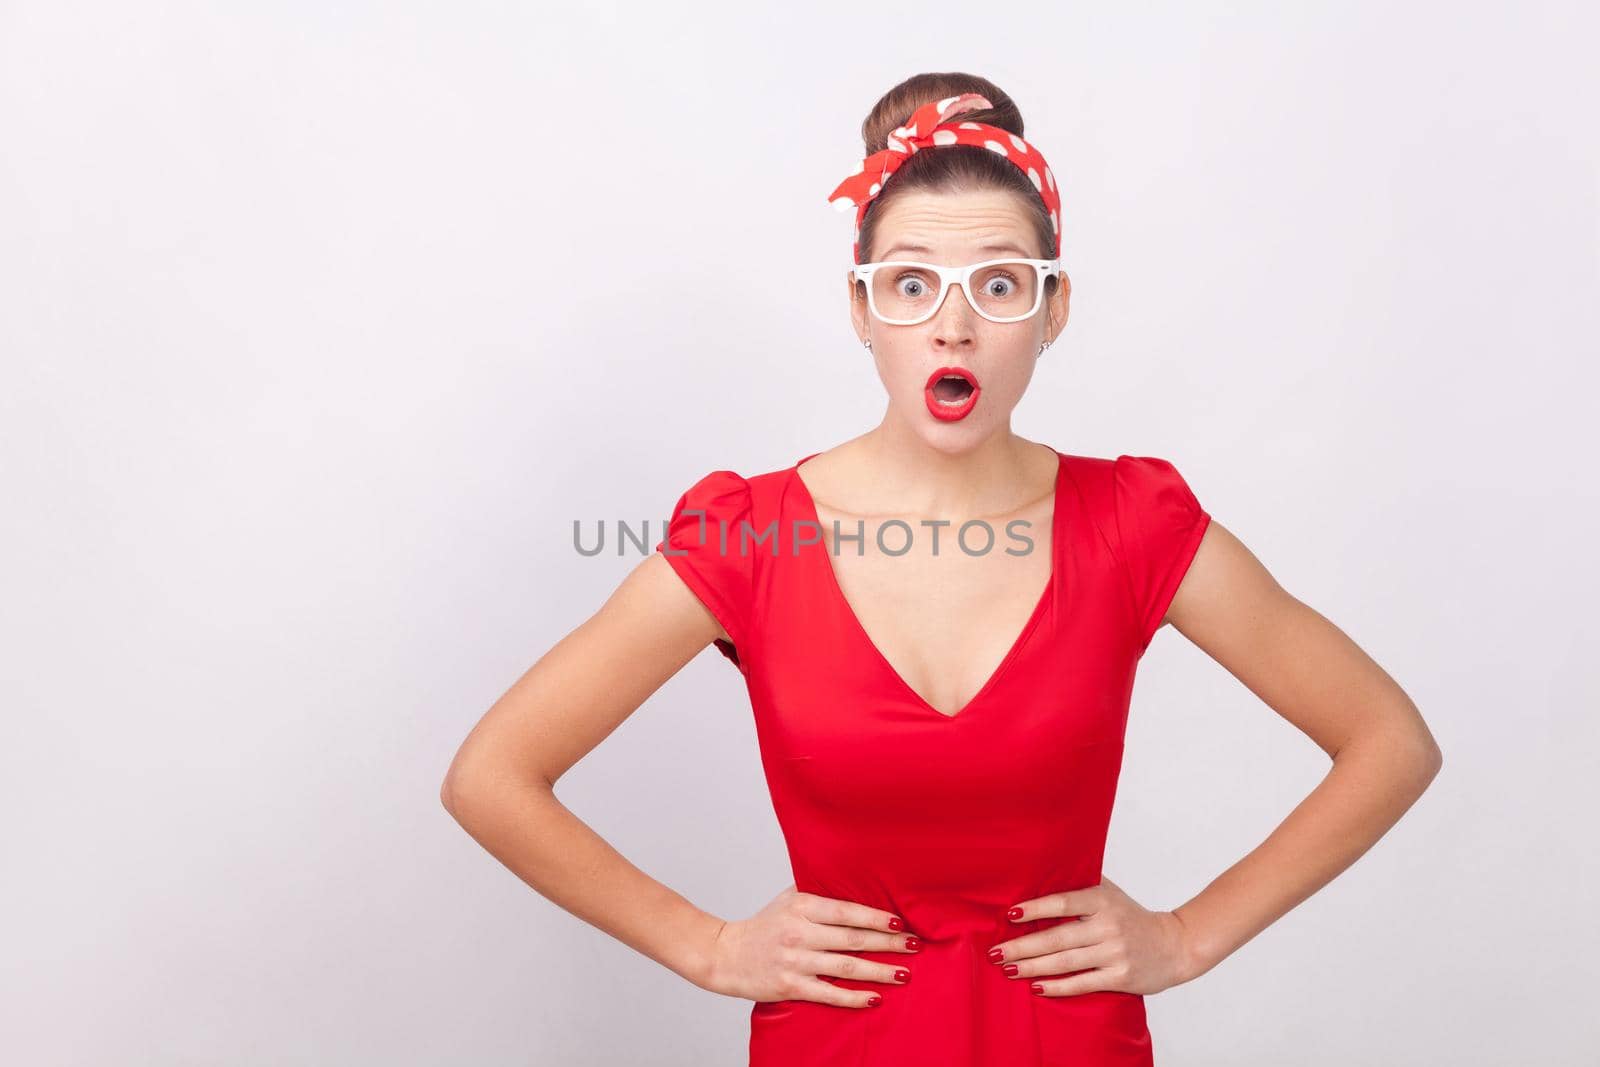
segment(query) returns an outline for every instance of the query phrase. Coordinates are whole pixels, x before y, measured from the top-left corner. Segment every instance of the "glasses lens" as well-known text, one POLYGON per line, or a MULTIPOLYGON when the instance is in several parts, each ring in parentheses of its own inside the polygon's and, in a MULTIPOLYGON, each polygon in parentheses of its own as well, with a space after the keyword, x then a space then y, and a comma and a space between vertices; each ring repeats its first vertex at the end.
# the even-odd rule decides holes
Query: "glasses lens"
MULTIPOLYGON (((932 315, 940 289, 940 278, 925 267, 909 263, 887 263, 874 272, 872 279, 872 300, 879 316, 891 320, 918 321, 932 315)), ((1001 319, 1022 317, 1032 312, 1038 288, 1038 272, 1031 264, 1020 261, 1001 261, 988 264, 972 274, 971 287, 977 310, 985 316, 1001 319)))
POLYGON ((872 296, 875 309, 880 317, 892 320, 918 320, 932 313, 941 285, 939 275, 913 264, 892 262, 881 265, 872 275, 872 296))
POLYGON ((974 272, 970 284, 976 298, 978 308, 983 314, 996 318, 1010 318, 1025 315, 1032 310, 1038 285, 1038 271, 1029 263, 1017 261, 992 263, 974 272))

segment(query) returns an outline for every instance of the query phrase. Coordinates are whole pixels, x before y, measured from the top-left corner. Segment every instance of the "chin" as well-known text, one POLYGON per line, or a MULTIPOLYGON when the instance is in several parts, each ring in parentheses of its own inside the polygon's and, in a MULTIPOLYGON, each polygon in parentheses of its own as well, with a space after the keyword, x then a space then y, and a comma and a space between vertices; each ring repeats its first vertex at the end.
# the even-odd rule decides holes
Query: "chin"
POLYGON ((998 424, 985 417, 969 415, 959 420, 949 421, 934 418, 918 396, 919 407, 912 410, 918 435, 931 449, 950 455, 956 455, 972 450, 990 436, 995 430, 998 424))

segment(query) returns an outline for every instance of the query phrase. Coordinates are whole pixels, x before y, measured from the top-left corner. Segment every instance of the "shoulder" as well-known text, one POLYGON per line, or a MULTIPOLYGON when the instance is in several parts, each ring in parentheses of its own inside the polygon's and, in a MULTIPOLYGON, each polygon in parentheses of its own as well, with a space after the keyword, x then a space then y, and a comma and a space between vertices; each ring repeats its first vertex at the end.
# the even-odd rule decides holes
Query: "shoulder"
POLYGON ((1113 458, 1061 453, 1063 464, 1074 481, 1080 483, 1086 490, 1099 492, 1138 491, 1143 488, 1181 479, 1176 464, 1167 458, 1147 455, 1120 454, 1113 458))
POLYGON ((747 510, 750 493, 748 481, 739 473, 731 469, 716 469, 700 475, 695 481, 682 491, 673 510, 675 519, 680 512, 699 510, 719 514, 747 510))
POLYGON ((1175 520, 1186 526, 1204 514, 1187 481, 1172 461, 1161 457, 1123 454, 1116 457, 1111 466, 1113 494, 1121 517, 1126 520, 1139 516, 1152 516, 1158 519, 1175 520))
POLYGON ((1070 476, 1090 491, 1107 492, 1133 490, 1177 477, 1177 466, 1168 458, 1146 455, 1119 454, 1113 458, 1062 453, 1062 461, 1070 476))
POLYGON ((756 514, 769 512, 783 491, 793 468, 778 469, 747 475, 730 468, 720 468, 699 475, 681 494, 673 514, 684 508, 699 508, 710 513, 746 516, 753 519, 756 514))
POLYGON ((1174 462, 1159 456, 1120 454, 1114 458, 1069 457, 1069 472, 1083 499, 1083 508, 1120 571, 1131 611, 1131 640, 1140 652, 1147 648, 1173 599, 1211 521, 1174 462))
POLYGON ((1071 482, 1083 502, 1084 508, 1108 544, 1120 555, 1132 548, 1149 531, 1164 526, 1188 528, 1206 514, 1176 463, 1166 457, 1128 454, 1106 457, 1063 454, 1063 462, 1071 482))
POLYGON ((751 536, 758 536, 784 512, 786 492, 793 474, 793 466, 746 475, 733 468, 719 468, 701 474, 681 492, 671 510, 665 541, 674 548, 687 547, 682 541, 700 545, 727 537, 727 544, 737 544, 743 530, 748 528, 751 536))

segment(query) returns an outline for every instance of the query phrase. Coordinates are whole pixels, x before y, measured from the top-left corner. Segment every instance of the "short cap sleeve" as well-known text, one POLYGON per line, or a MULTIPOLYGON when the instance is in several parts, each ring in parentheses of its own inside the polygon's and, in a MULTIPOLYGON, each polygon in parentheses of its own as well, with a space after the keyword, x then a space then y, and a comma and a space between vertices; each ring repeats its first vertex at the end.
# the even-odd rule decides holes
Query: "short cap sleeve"
POLYGON ((1172 463, 1156 457, 1119 455, 1113 466, 1115 518, 1124 566, 1131 591, 1137 627, 1137 646, 1141 652, 1147 647, 1162 622, 1196 552, 1211 518, 1172 463))
POLYGON ((754 587, 755 535, 741 533, 747 528, 753 530, 750 487, 743 477, 729 469, 707 473, 680 496, 667 523, 666 536, 655 546, 693 593, 717 619, 732 640, 733 648, 717 638, 718 649, 743 671, 736 649, 747 647, 754 587))

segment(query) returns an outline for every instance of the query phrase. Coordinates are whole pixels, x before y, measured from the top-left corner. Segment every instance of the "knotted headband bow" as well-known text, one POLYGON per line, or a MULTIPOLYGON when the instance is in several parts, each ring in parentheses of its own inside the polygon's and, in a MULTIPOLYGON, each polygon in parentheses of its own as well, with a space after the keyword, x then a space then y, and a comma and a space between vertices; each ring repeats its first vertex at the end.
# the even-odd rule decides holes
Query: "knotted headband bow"
POLYGON ((905 125, 895 129, 886 139, 887 147, 866 157, 857 172, 846 178, 828 198, 840 212, 854 205, 856 212, 852 260, 858 262, 860 227, 868 207, 892 175, 911 155, 922 148, 960 144, 990 148, 1023 170, 1041 196, 1049 214, 1057 250, 1060 238, 1060 198, 1052 172, 1039 151, 1015 134, 992 125, 969 121, 952 124, 947 121, 960 113, 992 107, 991 102, 978 93, 966 93, 925 104, 914 111, 905 125))

